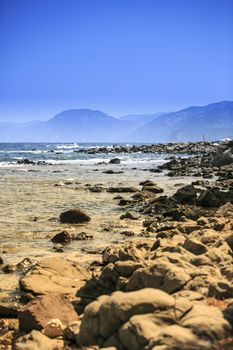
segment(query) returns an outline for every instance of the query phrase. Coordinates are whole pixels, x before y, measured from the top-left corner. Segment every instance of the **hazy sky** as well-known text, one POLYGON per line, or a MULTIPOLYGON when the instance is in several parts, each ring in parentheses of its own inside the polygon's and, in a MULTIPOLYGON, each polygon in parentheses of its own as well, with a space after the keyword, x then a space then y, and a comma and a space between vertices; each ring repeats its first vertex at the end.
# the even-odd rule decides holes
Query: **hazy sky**
POLYGON ((23 121, 37 119, 48 119, 61 110, 72 108, 85 108, 100 109, 114 116, 132 113, 167 111, 179 109, 191 105, 202 105, 223 100, 233 100, 233 0, 0 0, 0 121, 23 121))

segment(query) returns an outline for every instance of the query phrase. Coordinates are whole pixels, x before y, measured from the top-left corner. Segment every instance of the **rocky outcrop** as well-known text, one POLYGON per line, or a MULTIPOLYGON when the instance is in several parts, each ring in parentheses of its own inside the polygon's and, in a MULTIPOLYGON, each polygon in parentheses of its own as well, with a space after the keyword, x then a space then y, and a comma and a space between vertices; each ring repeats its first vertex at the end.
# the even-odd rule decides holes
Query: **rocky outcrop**
POLYGON ((227 320, 225 320, 221 311, 215 307, 209 306, 204 303, 193 301, 184 301, 177 296, 172 297, 166 293, 156 289, 143 289, 139 291, 126 293, 116 292, 109 296, 103 296, 92 303, 85 309, 84 316, 81 325, 78 339, 79 343, 86 346, 97 345, 106 347, 110 346, 114 346, 118 349, 136 350, 145 349, 160 349, 163 344, 163 349, 168 349, 170 345, 193 343, 200 344, 200 346, 210 344, 215 340, 225 338, 231 334, 231 327, 227 320))
POLYGON ((38 295, 52 293, 59 293, 71 295, 74 295, 79 288, 84 284, 89 275, 87 271, 81 267, 70 262, 60 259, 50 257, 52 258, 46 258, 37 263, 25 276, 21 277, 20 282, 20 287, 22 291, 31 293, 34 295, 38 295))

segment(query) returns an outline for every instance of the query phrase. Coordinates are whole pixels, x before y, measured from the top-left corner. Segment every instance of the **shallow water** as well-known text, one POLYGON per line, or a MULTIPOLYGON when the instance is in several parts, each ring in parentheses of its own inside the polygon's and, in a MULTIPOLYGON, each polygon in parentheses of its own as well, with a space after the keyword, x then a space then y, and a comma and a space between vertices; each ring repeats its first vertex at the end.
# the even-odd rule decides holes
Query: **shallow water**
MULTIPOLYGON (((118 220, 125 208, 117 206, 118 201, 113 199, 116 195, 105 191, 100 193, 91 193, 86 185, 102 184, 104 188, 112 186, 132 186, 140 189, 139 182, 149 178, 165 189, 165 194, 174 191, 173 185, 177 182, 185 183, 184 179, 168 180, 164 175, 152 173, 147 170, 165 162, 162 156, 149 154, 117 155, 123 161, 118 165, 107 164, 109 160, 116 155, 85 155, 86 159, 70 159, 66 154, 66 159, 57 159, 53 165, 18 165, 12 160, 8 163, 2 161, 0 170, 1 174, 0 189, 1 196, 0 207, 0 230, 1 234, 0 253, 5 262, 18 261, 25 257, 38 257, 53 253, 53 245, 50 240, 53 235, 63 230, 67 230, 72 233, 76 233, 84 231, 93 235, 95 239, 88 241, 75 241, 65 248, 64 252, 59 254, 68 256, 75 260, 97 253, 110 243, 125 239, 120 233, 125 230, 132 230, 137 234, 143 229, 141 220, 134 221, 130 220, 118 220), (78 207, 86 211, 91 217, 91 222, 81 225, 68 225, 60 224, 58 217, 61 212, 74 207, 78 207), (124 172, 121 174, 106 174, 102 172, 110 169, 124 172), (100 159, 105 159, 106 163, 98 164, 100 159), (53 186, 66 182, 70 183, 62 186, 53 186)), ((23 150, 29 152, 26 145, 17 145, 11 144, 9 149, 1 153, 2 158, 11 157, 13 149, 18 156, 23 150)), ((36 153, 48 145, 42 145, 40 150, 29 150, 33 153, 25 153, 27 158, 35 160, 39 153, 36 153)), ((61 147, 65 151, 65 146, 72 150, 72 145, 52 146, 52 148, 61 147)), ((133 194, 123 194, 123 198, 128 198, 133 194)))

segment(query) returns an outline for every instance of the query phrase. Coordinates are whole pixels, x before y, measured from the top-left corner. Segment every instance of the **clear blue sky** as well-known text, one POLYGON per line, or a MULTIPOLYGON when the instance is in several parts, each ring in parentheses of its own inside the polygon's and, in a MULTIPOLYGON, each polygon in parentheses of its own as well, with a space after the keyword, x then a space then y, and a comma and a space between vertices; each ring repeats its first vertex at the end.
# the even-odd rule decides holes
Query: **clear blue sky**
POLYGON ((233 100, 233 0, 0 0, 0 121, 23 121, 37 119, 48 119, 61 110, 72 108, 85 108, 100 109, 114 116, 132 113, 167 111, 175 110, 191 105, 202 105, 223 100, 233 100))

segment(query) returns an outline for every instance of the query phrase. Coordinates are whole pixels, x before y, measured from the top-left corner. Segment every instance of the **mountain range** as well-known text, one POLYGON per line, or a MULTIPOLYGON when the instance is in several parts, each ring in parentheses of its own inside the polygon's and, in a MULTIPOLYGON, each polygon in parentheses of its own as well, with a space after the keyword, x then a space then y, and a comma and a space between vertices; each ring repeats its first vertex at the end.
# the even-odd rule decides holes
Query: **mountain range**
POLYGON ((63 111, 47 121, 35 121, 27 123, 18 124, 14 123, 0 123, 0 142, 139 142, 166 142, 189 141, 198 141, 203 139, 203 137, 207 140, 218 140, 227 137, 233 138, 233 101, 224 101, 199 107, 192 106, 175 112, 163 113, 131 115, 115 118, 101 111, 86 109, 74 109, 63 111))

